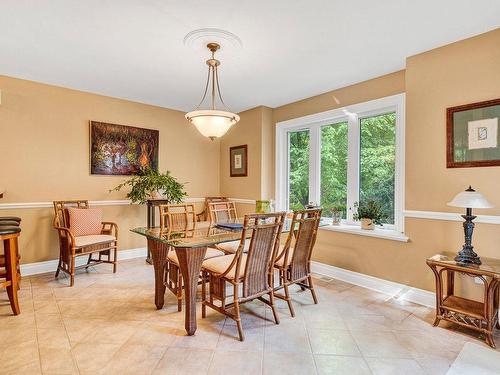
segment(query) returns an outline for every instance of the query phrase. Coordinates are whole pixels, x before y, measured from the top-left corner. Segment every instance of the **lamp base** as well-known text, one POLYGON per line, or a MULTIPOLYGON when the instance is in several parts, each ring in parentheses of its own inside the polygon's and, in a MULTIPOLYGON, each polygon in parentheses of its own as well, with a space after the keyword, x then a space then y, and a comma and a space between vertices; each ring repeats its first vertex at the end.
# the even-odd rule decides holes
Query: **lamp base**
POLYGON ((471 249, 467 248, 463 248, 454 259, 457 263, 473 264, 480 265, 481 263, 480 257, 471 249))

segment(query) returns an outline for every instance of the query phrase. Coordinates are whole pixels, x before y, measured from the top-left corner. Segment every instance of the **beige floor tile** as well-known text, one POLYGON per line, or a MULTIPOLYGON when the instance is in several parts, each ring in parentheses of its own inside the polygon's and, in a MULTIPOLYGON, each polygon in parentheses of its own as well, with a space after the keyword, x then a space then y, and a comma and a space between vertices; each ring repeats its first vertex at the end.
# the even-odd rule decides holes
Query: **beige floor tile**
POLYGON ((59 348, 52 347, 40 346, 40 356, 42 371, 44 373, 67 375, 78 374, 77 368, 72 357, 71 350, 68 348, 59 348))
POLYGON ((410 353, 403 344, 398 341, 394 333, 390 332, 374 332, 352 331, 351 333, 361 352, 364 357, 402 358, 412 358, 410 353))
POLYGON ((148 322, 142 322, 141 324, 130 337, 127 342, 127 344, 141 344, 146 345, 169 346, 173 343, 177 336, 181 335, 182 333, 174 322, 148 322))
POLYGON ((169 347, 154 370, 152 374, 175 375, 192 375, 197 374, 201 375, 207 373, 213 356, 213 350, 190 348, 169 347))
POLYGON ((171 346, 189 348, 211 349, 215 349, 217 345, 222 329, 222 327, 216 325, 206 324, 201 323, 198 322, 196 334, 192 336, 187 336, 185 330, 180 330, 177 332, 177 336, 171 346))
POLYGON ((426 373, 424 371, 416 361, 411 359, 382 358, 367 358, 368 364, 371 370, 374 375, 423 375, 426 373))
POLYGON ((239 351, 227 351, 217 350, 214 354, 208 373, 212 375, 225 375, 229 374, 248 375, 260 374, 262 372, 263 352, 239 351))
POLYGON ((294 353, 294 355, 290 355, 289 353, 269 352, 264 352, 263 369, 263 375, 281 375, 285 374, 290 375, 307 375, 316 374, 316 368, 313 357, 312 355, 304 353, 294 353))
POLYGON ((0 346, 0 354, 1 362, 0 360, 1 372, 6 373, 15 373, 26 368, 33 369, 40 368, 39 354, 36 339, 31 341, 10 345, 0 346))
POLYGON ((108 364, 104 368, 101 372, 103 374, 115 374, 119 375, 124 374, 135 374, 139 375, 144 374, 150 374, 162 357, 167 348, 155 345, 131 344, 126 344, 119 349, 108 364))
POLYGON ((348 330, 324 330, 308 329, 310 339, 313 353, 318 354, 348 355, 353 356, 361 356, 361 354, 356 343, 348 330))
POLYGON ((105 325, 106 321, 97 319, 83 319, 68 317, 64 317, 63 320, 70 343, 73 346, 87 338, 90 335, 101 327, 105 325))
POLYGON ((265 343, 264 350, 267 352, 292 352, 311 353, 311 348, 307 332, 304 323, 298 319, 295 321, 286 323, 282 323, 278 325, 272 325, 265 327, 265 343))
POLYGON ((240 342, 238 332, 236 325, 226 324, 222 331, 217 344, 217 350, 227 350, 250 351, 260 351, 264 350, 264 326, 250 327, 243 326, 243 331, 245 338, 244 342, 240 342))
POLYGON ((142 322, 130 321, 126 322, 122 321, 105 320, 80 341, 85 342, 99 343, 124 344, 134 334, 136 333, 142 322))
POLYGON ((38 329, 57 329, 64 328, 62 318, 60 314, 58 313, 54 314, 40 313, 35 312, 36 325, 38 329))
POLYGON ((70 349, 71 347, 69 339, 66 332, 66 328, 51 329, 47 329, 41 328, 37 330, 37 336, 38 344, 41 348, 46 347, 62 349, 70 349))
POLYGON ((370 375, 371 371, 365 361, 362 357, 343 356, 325 355, 315 355, 315 361, 317 369, 319 375, 338 375, 342 374, 355 375, 370 375))
POLYGON ((110 361, 114 355, 119 349, 121 345, 115 344, 110 344, 90 342, 84 342, 78 344, 72 348, 71 352, 81 374, 94 374, 104 368, 110 361))

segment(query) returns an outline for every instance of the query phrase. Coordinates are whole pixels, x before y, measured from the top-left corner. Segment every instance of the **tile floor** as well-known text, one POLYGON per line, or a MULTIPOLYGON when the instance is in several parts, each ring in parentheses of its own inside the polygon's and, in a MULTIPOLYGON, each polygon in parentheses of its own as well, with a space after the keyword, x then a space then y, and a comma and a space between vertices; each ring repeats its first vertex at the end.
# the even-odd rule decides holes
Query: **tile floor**
POLYGON ((400 302, 385 295, 338 281, 321 277, 315 278, 320 304, 314 305, 309 293, 294 288, 293 295, 297 317, 291 318, 284 302, 279 300, 280 325, 273 324, 270 310, 258 301, 246 304, 242 320, 247 340, 239 343, 234 322, 211 310, 203 321, 199 310, 199 329, 194 337, 185 336, 182 313, 177 313, 176 300, 167 290, 165 307, 158 312, 153 305, 153 271, 141 258, 121 262, 116 275, 105 265, 78 274, 74 288, 68 288, 67 278, 54 279, 52 273, 23 279, 20 295, 22 315, 12 316, 5 291, 0 292, 0 374, 7 374, 288 374, 445 374, 466 341, 476 340, 469 333, 431 326, 434 310, 417 305, 400 302))

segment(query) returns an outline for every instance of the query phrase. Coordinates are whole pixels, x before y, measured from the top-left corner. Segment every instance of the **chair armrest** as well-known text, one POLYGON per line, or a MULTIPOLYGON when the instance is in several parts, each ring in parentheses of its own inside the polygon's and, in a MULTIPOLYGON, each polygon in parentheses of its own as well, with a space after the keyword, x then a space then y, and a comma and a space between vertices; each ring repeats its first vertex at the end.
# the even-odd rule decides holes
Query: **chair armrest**
POLYGON ((203 217, 205 216, 206 210, 203 210, 203 211, 197 214, 196 215, 196 220, 199 222, 203 221, 203 217))
POLYGON ((118 227, 116 223, 112 222, 102 222, 102 227, 101 234, 114 235, 115 238, 118 239, 118 227))
POLYGON ((75 240, 74 236, 68 228, 58 226, 54 226, 54 227, 58 232, 59 238, 61 238, 65 236, 69 239, 69 244, 71 248, 74 248, 75 246, 75 240))

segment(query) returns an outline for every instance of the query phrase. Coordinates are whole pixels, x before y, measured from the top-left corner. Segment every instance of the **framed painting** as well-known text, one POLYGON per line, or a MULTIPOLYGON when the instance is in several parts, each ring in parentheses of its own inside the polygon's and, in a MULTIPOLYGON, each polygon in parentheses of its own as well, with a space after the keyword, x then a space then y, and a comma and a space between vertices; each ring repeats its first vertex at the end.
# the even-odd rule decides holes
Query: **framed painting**
POLYGON ((240 145, 238 146, 230 147, 230 177, 244 177, 248 175, 248 149, 247 145, 240 145))
POLYGON ((106 123, 102 122, 90 121, 90 164, 91 174, 102 175, 137 175, 141 168, 149 167, 157 171, 158 167, 159 131, 150 129, 106 123))
POLYGON ((498 129, 500 114, 500 99, 486 101, 453 107, 447 109, 447 168, 500 166, 500 142, 498 129))

